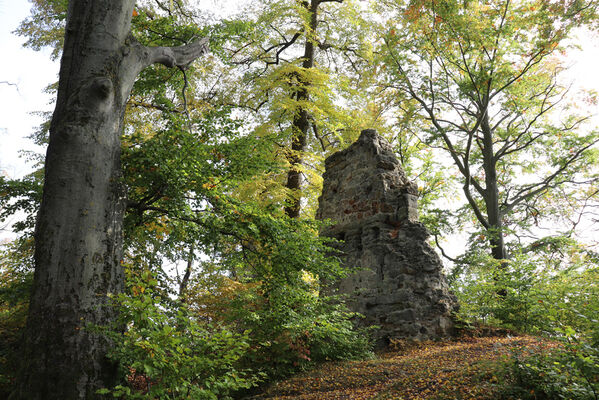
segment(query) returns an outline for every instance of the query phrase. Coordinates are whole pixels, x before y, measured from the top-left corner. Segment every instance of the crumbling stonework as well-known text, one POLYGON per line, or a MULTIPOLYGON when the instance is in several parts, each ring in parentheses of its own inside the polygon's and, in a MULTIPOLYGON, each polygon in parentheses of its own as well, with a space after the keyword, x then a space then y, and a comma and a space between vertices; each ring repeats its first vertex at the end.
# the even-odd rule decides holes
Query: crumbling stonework
POLYGON ((392 339, 406 338, 419 340, 432 339, 450 335, 452 328, 451 313, 456 306, 456 298, 449 292, 439 257, 426 241, 428 234, 424 226, 418 220, 417 201, 418 191, 416 185, 407 179, 388 142, 372 130, 364 130, 357 141, 345 150, 331 155, 326 161, 322 195, 319 200, 318 219, 331 219, 335 223, 322 234, 342 240, 343 261, 346 266, 358 268, 357 272, 334 285, 340 293, 348 295, 348 304, 351 309, 366 316, 359 324, 367 326, 377 325, 381 327, 375 334, 379 343, 385 343, 392 339))

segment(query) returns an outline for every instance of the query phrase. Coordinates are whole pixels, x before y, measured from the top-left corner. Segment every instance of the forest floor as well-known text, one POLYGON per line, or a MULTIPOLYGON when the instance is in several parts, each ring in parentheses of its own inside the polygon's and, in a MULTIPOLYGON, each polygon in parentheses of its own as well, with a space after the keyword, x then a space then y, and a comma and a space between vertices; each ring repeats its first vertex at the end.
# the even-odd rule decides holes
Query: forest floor
POLYGON ((313 370, 272 385, 261 394, 251 399, 299 399, 303 400, 372 399, 415 400, 428 399, 435 400, 498 399, 500 389, 506 376, 504 365, 517 356, 524 358, 532 353, 542 353, 556 347, 555 343, 537 337, 508 335, 503 337, 465 337, 449 341, 423 343, 398 350, 381 353, 371 360, 327 363, 313 370))

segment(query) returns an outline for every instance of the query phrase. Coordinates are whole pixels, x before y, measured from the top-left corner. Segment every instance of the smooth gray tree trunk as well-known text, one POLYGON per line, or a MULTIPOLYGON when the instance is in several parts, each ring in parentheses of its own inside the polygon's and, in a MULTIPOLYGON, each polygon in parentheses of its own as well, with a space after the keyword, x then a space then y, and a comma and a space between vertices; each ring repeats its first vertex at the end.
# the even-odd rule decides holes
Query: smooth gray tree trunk
POLYGON ((185 67, 207 50, 207 39, 178 48, 148 48, 139 44, 130 34, 130 24, 135 0, 108 1, 73 0, 69 2, 64 48, 60 70, 57 102, 50 129, 50 140, 46 158, 44 191, 35 234, 35 276, 27 324, 22 367, 18 375, 16 388, 10 399, 43 400, 95 399, 97 389, 112 385, 116 378, 116 366, 105 357, 109 342, 85 328, 86 324, 109 324, 117 316, 108 301, 108 294, 122 292, 124 284, 122 265, 122 223, 125 204, 125 192, 121 181, 120 143, 125 105, 136 77, 142 69, 153 63, 161 63, 169 67, 185 67))

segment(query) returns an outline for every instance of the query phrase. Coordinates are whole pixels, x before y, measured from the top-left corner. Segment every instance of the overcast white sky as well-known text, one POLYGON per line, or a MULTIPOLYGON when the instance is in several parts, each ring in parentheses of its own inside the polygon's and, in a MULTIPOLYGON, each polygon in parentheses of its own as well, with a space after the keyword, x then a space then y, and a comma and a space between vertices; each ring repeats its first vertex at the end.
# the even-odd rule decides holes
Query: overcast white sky
POLYGON ((0 82, 0 171, 5 173, 12 177, 19 177, 29 172, 30 168, 18 157, 19 150, 35 148, 27 138, 42 121, 39 117, 30 115, 31 112, 52 110, 51 97, 42 91, 48 84, 56 81, 59 65, 50 61, 49 51, 36 52, 22 47, 23 39, 11 33, 29 13, 30 3, 24 0, 15 0, 11 1, 0 1, 0 50, 3 55, 0 65, 0 81, 6 81, 17 85, 16 87, 0 82))
MULTIPOLYGON (((23 149, 36 149, 27 138, 42 121, 40 117, 29 114, 36 111, 49 111, 53 109, 51 97, 42 91, 50 83, 56 81, 59 67, 58 62, 50 62, 49 51, 36 52, 22 47, 23 39, 11 33, 29 13, 30 4, 27 0, 0 1, 0 49, 4 59, 0 66, 0 80, 12 83, 17 86, 0 83, 0 172, 14 178, 22 176, 31 170, 17 154, 23 149)), ((599 90, 599 35, 591 36, 584 34, 584 43, 582 49, 570 53, 571 74, 569 79, 575 81, 575 86, 599 90)), ((210 6, 214 7, 215 0, 207 0, 210 6)), ((230 0, 220 0, 225 3, 237 3, 230 0)), ((599 107, 595 107, 594 113, 599 113, 599 107)), ((215 7, 217 10, 228 7, 215 7)))
MULTIPOLYGON (((25 149, 35 151, 36 147, 26 137, 31 134, 42 121, 40 117, 29 114, 38 111, 53 111, 52 98, 42 91, 49 84, 56 81, 59 67, 58 62, 52 62, 48 50, 37 52, 22 47, 24 39, 11 33, 29 13, 30 3, 25 0, 0 0, 0 51, 3 56, 0 65, 0 81, 8 82, 17 86, 0 83, 0 173, 16 179, 31 171, 31 165, 27 165, 19 156, 19 151, 25 149)), ((574 89, 582 87, 599 91, 599 36, 595 34, 591 35, 583 33, 582 50, 571 51, 568 63, 571 67, 568 79, 574 82, 574 89)), ((208 2, 207 6, 221 11, 241 3, 233 0, 202 0, 208 2)), ((599 106, 595 105, 591 111, 599 114, 599 106)), ((595 118, 595 125, 599 127, 599 118, 595 118)), ((44 149, 37 149, 40 153, 44 149)))

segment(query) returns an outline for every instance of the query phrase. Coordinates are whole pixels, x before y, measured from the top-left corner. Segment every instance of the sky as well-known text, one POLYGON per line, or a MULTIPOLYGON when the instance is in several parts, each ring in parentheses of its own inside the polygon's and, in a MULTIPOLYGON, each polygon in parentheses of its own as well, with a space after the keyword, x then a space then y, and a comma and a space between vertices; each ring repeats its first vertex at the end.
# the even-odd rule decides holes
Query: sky
MULTIPOLYGON (((50 50, 35 51, 22 47, 24 39, 13 34, 20 22, 29 15, 30 3, 25 0, 0 1, 0 50, 4 60, 0 65, 0 83, 0 94, 0 173, 11 178, 19 178, 30 172, 33 166, 18 155, 21 150, 33 150, 41 153, 45 149, 38 148, 26 137, 34 132, 42 121, 42 117, 30 113, 53 110, 52 97, 42 91, 47 85, 56 81, 58 76, 59 63, 50 60, 50 50)), ((582 48, 568 52, 567 63, 570 69, 566 79, 573 84, 573 91, 583 87, 599 91, 599 35, 581 32, 582 48)), ((218 14, 239 5, 239 1, 229 0, 200 0, 206 2, 207 7, 215 9, 218 14)), ((599 115, 599 106, 595 105, 588 110, 599 115)), ((594 126, 599 126, 599 117, 596 117, 594 126)))
MULTIPOLYGON (((24 39, 13 34, 18 25, 29 14, 30 2, 23 0, 0 1, 0 49, 3 55, 4 62, 0 64, 0 83, 0 94, 0 173, 13 178, 21 177, 31 171, 32 166, 19 157, 19 150, 31 150, 44 151, 31 143, 27 136, 34 132, 43 119, 30 113, 41 111, 53 111, 52 96, 43 92, 44 88, 57 80, 59 63, 50 60, 50 50, 43 50, 38 52, 22 47, 24 39)), ((599 91, 599 35, 584 33, 578 35, 583 38, 583 49, 569 51, 567 63, 571 65, 567 79, 573 82, 573 89, 584 87, 599 91)), ((221 7, 215 7, 217 11, 232 7, 221 4, 221 7)), ((215 0, 205 0, 208 6, 214 6, 215 0)), ((599 107, 595 106, 594 113, 599 113, 599 107)), ((235 3, 231 0, 224 0, 224 3, 235 3)))
MULTIPOLYGON (((31 143, 27 138, 43 121, 41 117, 30 114, 34 112, 53 110, 53 97, 43 92, 44 88, 58 79, 59 62, 50 61, 50 50, 35 51, 22 47, 25 39, 12 33, 29 14, 30 4, 27 0, 0 0, 0 49, 4 62, 0 63, 0 83, 0 93, 0 174, 7 175, 11 178, 19 178, 31 171, 32 166, 19 157, 20 150, 29 150, 44 151, 31 143)), ((200 0, 217 15, 225 14, 236 8, 239 4, 238 0, 200 0)))
POLYGON ((3 55, 3 61, 0 65, 0 82, 8 82, 12 84, 0 83, 0 172, 12 178, 20 177, 31 171, 31 165, 27 165, 19 156, 19 150, 31 150, 44 151, 35 146, 26 137, 36 130, 42 121, 40 117, 29 114, 38 111, 49 111, 53 109, 51 96, 42 92, 48 84, 57 81, 59 63, 50 61, 50 51, 37 52, 22 47, 24 39, 11 33, 29 13, 30 3, 24 0, 14 0, 12 1, 0 1, 0 50, 3 55))

